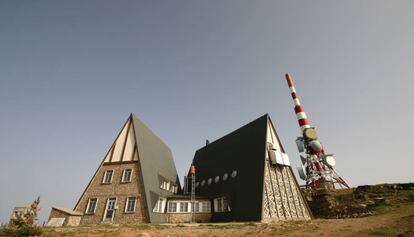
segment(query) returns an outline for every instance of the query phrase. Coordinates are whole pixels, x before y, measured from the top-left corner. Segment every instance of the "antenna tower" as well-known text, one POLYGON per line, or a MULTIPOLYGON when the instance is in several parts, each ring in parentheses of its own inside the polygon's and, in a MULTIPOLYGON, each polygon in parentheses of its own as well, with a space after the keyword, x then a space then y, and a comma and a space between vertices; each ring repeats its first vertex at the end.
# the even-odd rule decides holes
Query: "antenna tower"
POLYGON ((333 154, 326 154, 323 145, 318 139, 317 133, 315 127, 311 127, 304 109, 299 100, 291 75, 288 72, 285 76, 288 84, 295 107, 294 109, 302 133, 302 137, 297 137, 296 142, 299 152, 302 153, 300 156, 302 162, 302 166, 298 168, 298 172, 301 178, 306 181, 306 188, 315 189, 324 189, 335 190, 335 184, 337 184, 341 187, 345 187, 349 188, 348 184, 338 175, 334 168, 336 162, 334 158, 333 154))

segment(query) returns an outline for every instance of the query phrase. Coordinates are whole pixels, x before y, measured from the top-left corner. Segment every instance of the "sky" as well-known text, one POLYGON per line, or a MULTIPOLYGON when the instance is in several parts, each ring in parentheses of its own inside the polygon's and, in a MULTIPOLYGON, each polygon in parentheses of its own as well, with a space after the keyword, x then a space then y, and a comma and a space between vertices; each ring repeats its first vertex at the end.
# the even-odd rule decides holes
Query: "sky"
POLYGON ((408 148, 412 146, 414 107, 414 1, 264 1, 231 0, 193 1, 131 1, 81 0, 61 1, 50 0, 20 1, 0 1, 0 208, 0 222, 7 222, 13 207, 29 204, 40 194, 41 200, 40 222, 46 219, 52 205, 73 208, 130 113, 134 113, 171 148, 179 176, 186 172, 196 150, 202 147, 207 139, 213 141, 268 112, 294 167, 301 164, 294 140, 300 135, 284 73, 291 72, 300 98, 311 123, 315 127, 328 153, 334 153, 337 161, 336 169, 351 186, 370 184, 414 181, 412 152, 408 148))

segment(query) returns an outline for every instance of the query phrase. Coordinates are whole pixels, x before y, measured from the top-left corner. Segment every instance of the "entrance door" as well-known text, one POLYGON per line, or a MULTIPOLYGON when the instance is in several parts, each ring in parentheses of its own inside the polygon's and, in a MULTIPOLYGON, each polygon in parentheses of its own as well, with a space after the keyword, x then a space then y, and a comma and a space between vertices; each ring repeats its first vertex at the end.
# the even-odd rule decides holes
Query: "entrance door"
POLYGON ((107 202, 106 210, 105 212, 103 221, 106 222, 112 222, 115 214, 116 200, 116 198, 109 198, 107 202))

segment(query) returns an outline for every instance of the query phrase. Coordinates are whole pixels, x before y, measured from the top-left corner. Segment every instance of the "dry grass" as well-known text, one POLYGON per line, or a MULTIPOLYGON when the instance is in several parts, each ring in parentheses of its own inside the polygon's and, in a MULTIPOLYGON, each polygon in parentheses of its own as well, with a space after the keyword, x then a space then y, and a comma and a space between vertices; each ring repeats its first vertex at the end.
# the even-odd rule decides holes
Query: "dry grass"
POLYGON ((101 236, 106 237, 119 236, 123 237, 156 236, 166 237, 171 236, 193 237, 197 236, 206 237, 221 236, 225 237, 236 236, 328 236, 333 236, 337 237, 344 236, 359 236, 363 237, 374 236, 388 236, 403 237, 414 236, 414 205, 408 205, 403 207, 397 208, 385 213, 369 217, 331 220, 320 219, 309 221, 299 221, 281 222, 268 224, 260 223, 245 223, 211 224, 189 225, 185 224, 173 225, 141 225, 103 226, 89 226, 73 227, 51 228, 44 228, 45 233, 41 236, 48 237, 61 236, 90 237, 101 236))

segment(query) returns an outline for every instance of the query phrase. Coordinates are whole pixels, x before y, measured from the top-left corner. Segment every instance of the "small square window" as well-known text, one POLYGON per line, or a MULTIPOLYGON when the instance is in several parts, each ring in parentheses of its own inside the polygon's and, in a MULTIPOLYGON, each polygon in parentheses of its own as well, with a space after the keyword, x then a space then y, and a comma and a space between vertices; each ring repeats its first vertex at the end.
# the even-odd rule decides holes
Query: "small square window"
POLYGON ((202 204, 201 208, 201 212, 207 212, 207 213, 211 212, 211 207, 210 202, 206 201, 201 203, 202 204))
POLYGON ((108 170, 106 171, 105 171, 102 183, 111 183, 112 181, 113 174, 113 170, 108 170))
POLYGON ((217 212, 226 212, 231 211, 230 206, 229 206, 226 198, 224 197, 220 197, 222 198, 218 198, 214 199, 214 211, 217 212))
POLYGON ((97 201, 97 198, 93 198, 89 199, 86 210, 86 214, 91 214, 95 213, 97 201))
POLYGON ((168 211, 169 213, 173 213, 177 212, 177 203, 175 202, 169 202, 168 205, 168 211))
POLYGON ((125 169, 123 172, 122 179, 121 181, 125 183, 126 182, 131 182, 132 174, 132 169, 125 169))
POLYGON ((130 213, 135 212, 136 202, 136 197, 128 197, 127 199, 125 211, 126 213, 130 213))
POLYGON ((181 202, 180 205, 180 212, 188 212, 188 202, 181 202))

